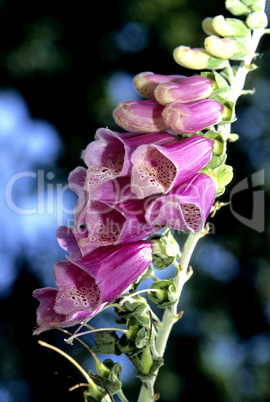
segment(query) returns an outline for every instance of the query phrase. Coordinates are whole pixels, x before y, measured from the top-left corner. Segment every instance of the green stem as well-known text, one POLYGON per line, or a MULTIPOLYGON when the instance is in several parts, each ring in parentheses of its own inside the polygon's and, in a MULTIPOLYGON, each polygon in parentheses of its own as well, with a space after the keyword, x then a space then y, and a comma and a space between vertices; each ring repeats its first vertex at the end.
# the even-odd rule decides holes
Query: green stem
MULTIPOLYGON (((253 69, 251 65, 256 53, 257 48, 261 38, 265 32, 265 28, 254 30, 249 45, 249 53, 238 68, 236 73, 233 77, 232 70, 230 74, 231 88, 230 100, 234 102, 241 96, 245 84, 247 73, 253 69)), ((198 241, 207 232, 202 232, 198 234, 190 234, 185 243, 181 260, 181 270, 179 269, 175 277, 175 283, 177 288, 179 299, 184 285, 187 280, 187 277, 189 262, 195 247, 198 241)), ((171 307, 166 309, 164 313, 161 326, 158 331, 156 339, 156 350, 159 356, 163 356, 165 351, 166 345, 172 328, 174 324, 180 317, 177 313, 177 304, 171 307)), ((154 391, 156 376, 153 379, 142 384, 138 400, 138 402, 147 402, 155 400, 154 391)), ((217 129, 226 134, 230 134, 230 124, 220 124, 217 129)))
POLYGON ((117 393, 117 395, 122 402, 128 402, 128 400, 125 396, 122 390, 119 390, 117 393))
POLYGON ((231 93, 230 98, 234 103, 241 96, 244 86, 247 74, 252 70, 251 64, 256 54, 256 50, 260 41, 260 40, 265 33, 265 28, 254 29, 249 45, 249 52, 239 67, 235 76, 231 84, 231 93))
MULTIPOLYGON (((202 231, 201 233, 195 234, 190 233, 184 245, 180 268, 179 268, 175 277, 175 282, 177 289, 178 294, 180 300, 181 293, 184 285, 188 278, 188 269, 191 256, 197 243, 199 239, 205 235, 208 231, 202 231)), ((180 316, 177 312, 177 303, 169 308, 165 309, 161 325, 159 328, 158 333, 156 339, 156 345, 155 345, 158 356, 162 357, 164 354, 166 346, 171 330, 173 326, 178 320, 180 316)), ((147 382, 143 383, 141 389, 139 397, 137 402, 148 402, 154 399, 154 384, 156 379, 156 375, 153 379, 147 382)))

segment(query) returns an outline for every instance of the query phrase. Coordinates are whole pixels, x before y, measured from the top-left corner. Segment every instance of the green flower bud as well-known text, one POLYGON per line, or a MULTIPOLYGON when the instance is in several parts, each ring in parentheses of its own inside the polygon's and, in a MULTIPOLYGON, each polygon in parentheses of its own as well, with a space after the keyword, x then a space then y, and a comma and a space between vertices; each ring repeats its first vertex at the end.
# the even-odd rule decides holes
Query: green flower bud
POLYGON ((237 48, 234 39, 226 38, 222 39, 216 36, 210 36, 205 39, 204 44, 206 51, 212 55, 219 58, 225 59, 229 59, 237 52, 237 48))
POLYGON ((212 24, 213 20, 214 19, 210 17, 206 17, 202 22, 202 28, 204 32, 208 35, 217 35, 217 33, 214 28, 212 24))
POLYGON ((230 183, 233 177, 233 171, 232 167, 228 165, 222 164, 222 165, 214 169, 204 168, 200 171, 210 176, 214 183, 216 188, 216 197, 217 197, 223 194, 225 190, 225 186, 230 183))
POLYGON ((220 38, 216 36, 210 36, 205 39, 204 45, 208 53, 218 58, 227 59, 240 60, 244 58, 248 54, 248 50, 245 44, 239 40, 236 40, 232 38, 220 38))
POLYGON ((240 20, 231 18, 226 18, 226 19, 221 15, 220 15, 213 18, 212 23, 213 30, 220 36, 226 37, 241 38, 246 38, 250 36, 250 30, 249 30, 244 22, 240 20))
POLYGON ((196 48, 192 49, 186 46, 179 46, 174 50, 173 55, 175 61, 182 66, 186 68, 197 70, 210 69, 208 70, 222 69, 226 67, 228 61, 211 56, 205 49, 201 48, 196 48))
POLYGON ((249 28, 252 29, 264 28, 267 27, 268 23, 268 19, 266 14, 262 11, 256 11, 249 14, 246 19, 246 23, 249 28))
POLYGON ((178 294, 176 286, 173 279, 172 277, 170 280, 162 280, 155 282, 151 285, 151 289, 159 290, 154 292, 149 291, 147 294, 150 300, 157 304, 159 308, 165 308, 172 305, 176 303, 178 299, 178 294))
POLYGON ((237 16, 240 15, 244 15, 249 13, 250 12, 250 8, 240 0, 226 0, 225 2, 225 6, 232 14, 237 16))
POLYGON ((153 248, 152 263, 156 269, 163 269, 171 265, 174 261, 177 256, 180 256, 180 251, 179 246, 177 242, 169 229, 166 229, 163 235, 156 234, 148 238, 148 240, 154 240, 152 248, 153 248))

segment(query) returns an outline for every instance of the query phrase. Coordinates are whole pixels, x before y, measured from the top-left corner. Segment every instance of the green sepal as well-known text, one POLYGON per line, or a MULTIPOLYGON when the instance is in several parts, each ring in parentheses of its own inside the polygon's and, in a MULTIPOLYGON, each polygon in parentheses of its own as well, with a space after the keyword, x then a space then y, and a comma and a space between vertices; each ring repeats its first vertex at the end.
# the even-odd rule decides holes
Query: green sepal
POLYGON ((219 156, 213 155, 211 160, 210 161, 206 166, 206 168, 210 169, 214 169, 222 165, 226 161, 227 155, 228 154, 226 154, 219 156))
POLYGON ((137 351, 134 341, 135 340, 128 339, 128 338, 125 333, 119 340, 117 343, 117 347, 121 353, 128 355, 137 351))
POLYGON ((95 375, 95 378, 101 382, 110 393, 110 394, 114 395, 116 393, 121 389, 122 385, 120 378, 122 367, 119 363, 114 363, 111 359, 107 359, 102 363, 107 366, 110 371, 109 375, 105 377, 99 375, 95 375))
POLYGON ((136 295, 136 296, 128 298, 123 304, 121 310, 116 311, 119 316, 120 317, 125 319, 125 320, 133 316, 137 316, 141 315, 147 311, 149 307, 145 299, 138 295, 136 295))
POLYGON ((149 342, 149 337, 150 339, 150 344, 153 344, 154 340, 154 335, 152 331, 150 337, 150 327, 142 327, 137 333, 135 341, 135 347, 136 345, 137 349, 141 349, 147 346, 149 342))
POLYGON ((180 252, 179 245, 172 234, 169 228, 167 228, 162 235, 158 234, 155 234, 147 238, 152 241, 153 252, 152 257, 152 263, 156 269, 161 270, 166 268, 173 264, 176 258, 180 256, 180 252))
POLYGON ((147 269, 137 280, 133 282, 132 287, 132 288, 135 292, 139 284, 145 280, 147 280, 152 276, 153 270, 151 266, 151 264, 147 269))
POLYGON ((151 285, 151 289, 156 289, 160 291, 158 292, 148 292, 147 295, 151 301, 152 301, 157 304, 158 308, 165 308, 170 306, 174 304, 178 301, 178 294, 176 286, 172 277, 170 280, 162 280, 155 282, 151 285))
POLYGON ((216 72, 202 72, 201 75, 202 76, 212 79, 216 84, 216 88, 209 97, 214 99, 219 96, 223 98, 224 99, 229 99, 231 89, 226 79, 220 74, 215 71, 216 72))
POLYGON ((98 354, 112 354, 119 355, 122 353, 118 350, 117 345, 117 343, 119 339, 115 331, 98 331, 100 332, 95 332, 95 341, 96 345, 93 349, 94 352, 98 354))
POLYGON ((222 114, 222 121, 218 123, 220 124, 225 124, 234 122, 236 120, 235 111, 235 102, 229 100, 219 95, 215 96, 213 98, 225 106, 225 109, 223 113, 222 114))
POLYGON ((227 165, 224 164, 215 169, 203 168, 200 172, 204 173, 210 176, 212 179, 216 187, 216 197, 218 197, 223 194, 225 190, 225 186, 230 183, 233 177, 233 170, 231 166, 227 165))

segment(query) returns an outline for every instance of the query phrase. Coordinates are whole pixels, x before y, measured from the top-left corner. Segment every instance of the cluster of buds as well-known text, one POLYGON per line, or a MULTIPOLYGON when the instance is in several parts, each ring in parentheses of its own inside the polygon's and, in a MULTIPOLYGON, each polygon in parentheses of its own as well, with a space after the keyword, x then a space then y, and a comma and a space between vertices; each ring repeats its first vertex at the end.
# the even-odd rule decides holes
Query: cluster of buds
POLYGON ((132 101, 124 101, 119 104, 114 112, 114 118, 117 124, 126 130, 140 133, 153 132, 170 129, 177 133, 186 134, 191 134, 205 129, 220 122, 227 113, 226 106, 214 99, 208 99, 217 88, 216 82, 209 78, 198 75, 189 77, 173 75, 166 76, 149 72, 144 72, 134 77, 134 85, 139 94, 147 98, 146 100, 132 101))
POLYGON ((233 18, 225 18, 221 15, 217 16, 213 18, 209 17, 204 19, 202 23, 202 27, 207 36, 204 42, 204 47, 192 49, 186 46, 180 46, 175 49, 173 54, 176 62, 184 67, 196 70, 201 70, 205 69, 212 70, 217 70, 225 68, 228 64, 228 60, 243 60, 249 54, 249 45, 251 37, 251 30, 267 27, 267 17, 260 5, 262 1, 258 0, 243 1, 237 0, 226 0, 226 8, 234 15, 246 15, 246 22, 233 18))

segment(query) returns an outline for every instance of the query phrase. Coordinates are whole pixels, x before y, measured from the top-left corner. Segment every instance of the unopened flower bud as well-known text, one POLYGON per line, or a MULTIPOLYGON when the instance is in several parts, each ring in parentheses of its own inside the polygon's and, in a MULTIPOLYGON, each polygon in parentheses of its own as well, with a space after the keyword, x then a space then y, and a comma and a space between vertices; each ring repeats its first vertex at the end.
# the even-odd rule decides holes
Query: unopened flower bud
POLYGON ((176 62, 182 66, 190 69, 199 70, 207 69, 212 70, 225 68, 227 64, 227 61, 214 57, 208 53, 205 49, 201 48, 196 48, 192 49, 186 46, 179 46, 173 51, 173 56, 176 62))
POLYGON ((232 14, 237 16, 240 15, 244 15, 249 13, 250 12, 250 8, 240 0, 226 0, 225 2, 225 6, 227 10, 229 10, 232 14))
POLYGON ((206 99, 188 103, 184 103, 176 102, 166 106, 162 113, 165 123, 173 130, 180 133, 186 134, 190 134, 195 133, 217 123, 221 121, 224 107, 221 103, 213 99, 206 99))
POLYGON ((215 88, 215 82, 209 78, 197 75, 185 78, 181 82, 177 83, 173 82, 166 82, 161 84, 156 88, 155 93, 155 97, 158 102, 164 106, 168 104, 176 101, 184 103, 202 99, 209 97, 215 88))
POLYGON ((214 18, 208 17, 202 21, 202 28, 204 32, 208 35, 217 35, 217 33, 213 27, 212 23, 214 18))
POLYGON ((247 16, 246 21, 247 26, 251 29, 265 28, 268 24, 268 21, 267 16, 264 11, 256 11, 251 13, 247 16))
POLYGON ((226 18, 226 19, 221 15, 220 15, 213 18, 212 23, 213 30, 220 36, 226 37, 241 38, 245 38, 249 37, 250 33, 250 30, 249 30, 244 22, 240 20, 232 18, 226 18))
POLYGON ((171 265, 174 261, 176 257, 180 255, 180 251, 179 246, 177 242, 171 233, 171 232, 168 228, 163 235, 154 235, 148 238, 153 241, 152 242, 153 254, 152 259, 153 257, 152 263, 156 269, 163 269, 171 265))
POLYGON ((151 289, 155 289, 155 292, 148 291, 150 292, 146 293, 150 300, 157 304, 157 306, 161 308, 165 308, 170 306, 174 304, 178 301, 178 294, 176 286, 172 277, 170 280, 162 280, 155 282, 151 285, 151 289))
POLYGON ((208 53, 209 53, 218 58, 225 59, 241 60, 248 54, 248 50, 245 44, 239 40, 236 40, 232 38, 220 38, 216 36, 210 36, 205 39, 204 45, 208 53))
POLYGON ((144 100, 140 101, 124 101, 119 104, 115 110, 113 116, 116 123, 121 127, 128 131, 140 133, 144 133, 157 132, 168 129, 168 127, 165 123, 162 117, 162 112, 164 107, 154 100, 144 100))
POLYGON ((154 99, 154 91, 159 84, 163 82, 178 82, 185 78, 186 78, 186 76, 180 75, 166 75, 156 74, 152 72, 142 72, 134 77, 133 83, 135 88, 139 94, 148 99, 154 99))

